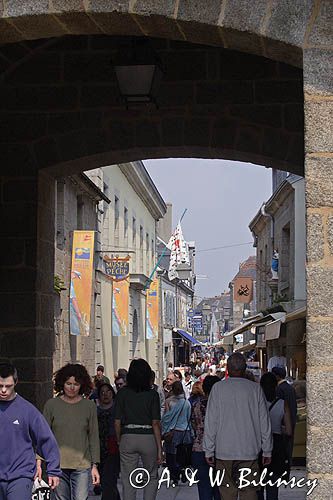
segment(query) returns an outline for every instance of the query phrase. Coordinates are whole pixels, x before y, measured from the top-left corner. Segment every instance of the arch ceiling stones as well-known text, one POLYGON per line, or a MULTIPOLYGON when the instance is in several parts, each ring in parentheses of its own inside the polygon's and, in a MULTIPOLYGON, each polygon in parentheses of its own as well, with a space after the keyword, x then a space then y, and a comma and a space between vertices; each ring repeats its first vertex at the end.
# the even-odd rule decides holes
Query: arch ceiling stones
POLYGON ((301 67, 304 47, 325 42, 325 2, 274 0, 189 2, 185 0, 151 1, 73 0, 3 0, 0 4, 0 44, 1 84, 3 99, 0 140, 3 159, 10 159, 11 171, 23 168, 34 170, 56 164, 58 173, 69 173, 103 164, 151 157, 190 156, 244 160, 299 173, 303 173, 303 84, 301 67), (126 111, 119 101, 111 60, 119 44, 127 44, 131 36, 148 37, 164 63, 166 70, 159 94, 159 109, 143 107, 126 111))

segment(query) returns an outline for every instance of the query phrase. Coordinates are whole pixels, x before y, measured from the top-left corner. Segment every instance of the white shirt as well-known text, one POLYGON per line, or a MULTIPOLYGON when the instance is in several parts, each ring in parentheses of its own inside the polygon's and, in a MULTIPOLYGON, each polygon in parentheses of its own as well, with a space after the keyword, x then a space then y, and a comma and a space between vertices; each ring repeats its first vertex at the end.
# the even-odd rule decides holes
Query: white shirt
POLYGON ((269 359, 267 367, 268 371, 271 371, 273 367, 277 367, 286 368, 287 366, 287 361, 285 357, 283 356, 274 356, 269 359))

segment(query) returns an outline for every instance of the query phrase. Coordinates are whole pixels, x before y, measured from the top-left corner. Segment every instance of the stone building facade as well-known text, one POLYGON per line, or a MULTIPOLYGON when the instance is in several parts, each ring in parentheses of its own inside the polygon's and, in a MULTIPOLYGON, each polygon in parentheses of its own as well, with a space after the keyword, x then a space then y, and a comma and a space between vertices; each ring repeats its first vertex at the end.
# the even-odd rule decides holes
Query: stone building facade
POLYGON ((306 249, 305 244, 305 187, 303 178, 293 174, 287 176, 280 184, 275 186, 276 190, 268 201, 263 204, 249 226, 254 236, 257 249, 257 312, 280 305, 287 314, 286 322, 281 325, 280 332, 272 339, 266 341, 267 355, 267 360, 274 355, 282 355, 286 357, 289 374, 295 378, 305 378, 305 373, 306 289, 305 264, 306 249), (278 270, 276 280, 272 276, 271 265, 274 250, 278 252, 279 258, 278 270))
POLYGON ((105 366, 106 373, 112 377, 117 368, 128 368, 130 362, 133 358, 142 357, 147 360, 155 371, 158 380, 160 369, 160 361, 162 357, 160 338, 148 340, 146 336, 146 296, 152 276, 152 272, 156 263, 156 231, 157 221, 163 217, 166 212, 166 205, 150 177, 142 162, 133 162, 101 168, 104 192, 111 201, 110 205, 105 205, 103 209, 101 235, 101 249, 99 259, 98 281, 101 287, 101 336, 99 361, 105 366), (112 296, 113 292, 112 281, 108 279, 103 271, 103 257, 113 257, 117 256, 122 257, 130 256, 129 293, 129 333, 125 336, 115 336, 112 331, 112 296))
POLYGON ((79 336, 71 335, 69 331, 69 296, 72 254, 73 231, 78 230, 90 230, 95 231, 95 249, 97 250, 99 245, 98 222, 100 216, 99 204, 102 199, 104 203, 110 202, 87 174, 83 173, 56 180, 55 216, 56 220, 55 251, 55 258, 54 275, 64 290, 54 294, 55 312, 54 316, 55 338, 55 348, 53 358, 53 370, 55 371, 68 362, 78 362, 83 363, 91 374, 95 373, 96 362, 95 357, 96 345, 100 336, 99 307, 100 303, 99 290, 96 284, 96 266, 98 262, 98 254, 94 256, 93 289, 91 301, 90 336, 79 336))
POLYGON ((305 195, 304 178, 290 174, 277 188, 270 199, 263 204, 249 226, 254 236, 257 250, 257 309, 262 310, 279 303, 285 303, 288 312, 305 306, 306 302, 305 259, 306 252, 305 245, 305 195), (279 258, 279 264, 278 279, 272 279, 271 265, 274 250, 278 252, 279 258))

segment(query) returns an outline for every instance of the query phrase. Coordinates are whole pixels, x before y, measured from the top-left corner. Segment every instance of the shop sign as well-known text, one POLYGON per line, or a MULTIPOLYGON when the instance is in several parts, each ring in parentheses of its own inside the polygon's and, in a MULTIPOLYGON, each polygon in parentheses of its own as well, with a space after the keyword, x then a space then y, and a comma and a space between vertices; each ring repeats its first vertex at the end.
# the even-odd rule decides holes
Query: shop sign
POLYGON ((130 257, 128 256, 125 258, 110 258, 106 256, 103 258, 104 266, 104 273, 111 279, 116 281, 120 281, 124 280, 128 277, 129 273, 129 265, 130 257))
POLYGON ((248 277, 237 277, 234 281, 234 301, 240 303, 248 304, 248 303, 252 302, 253 298, 253 282, 252 278, 248 277))

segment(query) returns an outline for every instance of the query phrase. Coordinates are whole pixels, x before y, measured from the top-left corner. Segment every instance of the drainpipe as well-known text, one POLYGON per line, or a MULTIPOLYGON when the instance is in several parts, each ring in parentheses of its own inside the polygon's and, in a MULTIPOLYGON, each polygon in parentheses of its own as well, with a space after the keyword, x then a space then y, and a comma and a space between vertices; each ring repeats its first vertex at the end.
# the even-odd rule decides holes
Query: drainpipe
MULTIPOLYGON (((269 217, 271 221, 270 230, 270 234, 272 250, 272 256, 275 249, 274 246, 275 246, 274 242, 275 224, 274 216, 266 212, 266 205, 264 202, 261 207, 261 214, 266 217, 269 217)), ((273 292, 271 288, 270 299, 270 303, 272 306, 273 300, 273 292)))
POLYGON ((264 202, 261 207, 261 214, 264 216, 270 217, 271 221, 271 229, 270 234, 272 246, 272 251, 274 251, 274 235, 275 223, 273 215, 270 214, 266 212, 266 205, 264 202))

